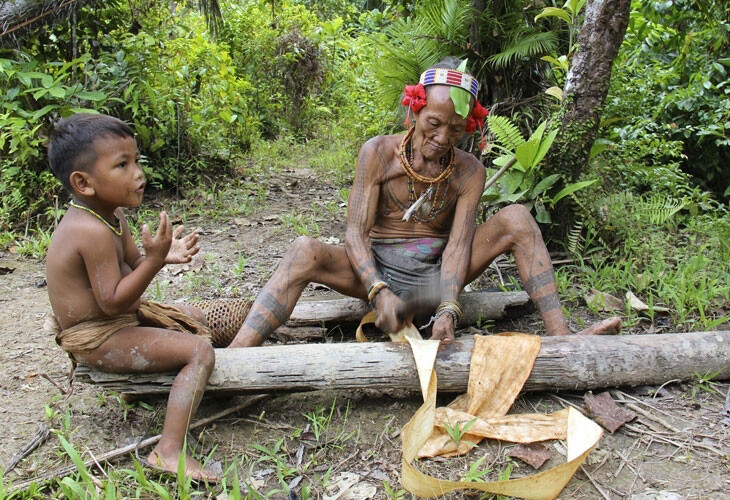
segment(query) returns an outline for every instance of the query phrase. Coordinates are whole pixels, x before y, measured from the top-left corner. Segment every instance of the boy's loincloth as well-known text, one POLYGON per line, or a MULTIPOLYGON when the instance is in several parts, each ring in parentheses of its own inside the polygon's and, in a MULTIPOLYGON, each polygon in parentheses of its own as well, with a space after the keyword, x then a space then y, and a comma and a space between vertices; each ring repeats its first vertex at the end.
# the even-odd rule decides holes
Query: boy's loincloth
POLYGON ((380 274, 394 293, 404 299, 418 295, 431 294, 440 295, 441 256, 446 245, 448 239, 436 238, 398 238, 396 239, 371 239, 371 248, 380 274))
POLYGON ((143 301, 136 313, 125 314, 113 317, 86 321, 73 326, 65 330, 61 330, 53 315, 48 319, 51 324, 49 329, 55 333, 58 345, 72 356, 77 353, 88 353, 99 347, 115 333, 121 329, 127 327, 141 326, 161 328, 210 337, 210 329, 173 306, 143 301))

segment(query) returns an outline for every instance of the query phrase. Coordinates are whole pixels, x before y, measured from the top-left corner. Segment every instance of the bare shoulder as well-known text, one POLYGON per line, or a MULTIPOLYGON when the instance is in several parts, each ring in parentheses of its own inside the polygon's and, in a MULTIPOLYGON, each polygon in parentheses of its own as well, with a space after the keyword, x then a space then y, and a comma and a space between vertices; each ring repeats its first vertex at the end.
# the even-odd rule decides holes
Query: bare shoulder
POLYGON ((397 135, 380 135, 372 138, 365 142, 360 150, 358 165, 358 169, 363 169, 368 171, 368 175, 373 179, 378 179, 379 182, 388 177, 389 166, 393 163, 398 153, 398 146, 402 137, 397 135))
POLYGON ((457 179, 468 181, 470 185, 474 182, 480 182, 483 184, 486 176, 485 169, 483 165, 473 154, 467 153, 459 149, 455 149, 455 162, 456 166, 454 174, 457 179))
MULTIPOLYGON (((71 258, 82 255, 87 248, 109 248, 107 244, 113 245, 112 234, 104 224, 91 220, 83 214, 73 213, 67 213, 63 218, 54 232, 48 251, 48 259, 50 264, 60 258, 71 258)), ((116 259, 115 255, 109 256, 116 259)))

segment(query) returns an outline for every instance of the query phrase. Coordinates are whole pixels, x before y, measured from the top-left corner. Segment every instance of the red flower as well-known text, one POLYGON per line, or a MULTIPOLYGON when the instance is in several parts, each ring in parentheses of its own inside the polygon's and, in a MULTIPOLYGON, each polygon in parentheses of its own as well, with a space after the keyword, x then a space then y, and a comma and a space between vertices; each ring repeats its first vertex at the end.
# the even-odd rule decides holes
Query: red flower
POLYGON ((484 126, 484 119, 489 113, 488 109, 485 108, 477 101, 474 106, 471 113, 467 119, 467 123, 465 129, 466 133, 472 134, 478 127, 481 130, 484 126))
POLYGON ((405 85, 404 96, 401 102, 402 105, 410 107, 416 114, 427 104, 425 87, 420 83, 416 85, 405 85))

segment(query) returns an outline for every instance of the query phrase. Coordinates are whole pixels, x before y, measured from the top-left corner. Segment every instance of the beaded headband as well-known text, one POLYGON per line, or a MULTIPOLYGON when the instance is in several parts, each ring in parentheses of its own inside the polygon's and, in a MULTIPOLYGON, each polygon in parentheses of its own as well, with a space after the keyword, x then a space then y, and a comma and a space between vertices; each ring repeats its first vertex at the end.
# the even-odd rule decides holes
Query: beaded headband
POLYGON ((442 84, 461 88, 468 91, 476 100, 479 88, 479 82, 471 75, 457 70, 442 68, 437 68, 424 71, 420 76, 419 83, 425 86, 436 84, 442 84))

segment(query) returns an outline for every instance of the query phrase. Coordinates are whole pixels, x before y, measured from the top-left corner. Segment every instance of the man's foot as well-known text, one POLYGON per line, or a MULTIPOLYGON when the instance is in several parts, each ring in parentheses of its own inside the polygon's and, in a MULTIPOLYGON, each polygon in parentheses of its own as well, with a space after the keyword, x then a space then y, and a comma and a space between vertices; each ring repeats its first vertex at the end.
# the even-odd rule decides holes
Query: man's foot
POLYGON ((622 322, 620 318, 615 316, 601 321, 592 325, 576 334, 581 335, 592 335, 613 334, 620 333, 622 322))
MULTIPOLYGON (((169 456, 164 456, 156 447, 150 454, 146 460, 147 465, 156 471, 168 473, 175 475, 177 474, 179 455, 169 456)), ((215 483, 219 482, 221 478, 209 470, 205 468, 196 460, 189 455, 186 455, 185 462, 185 475, 195 481, 211 483, 215 483)))

